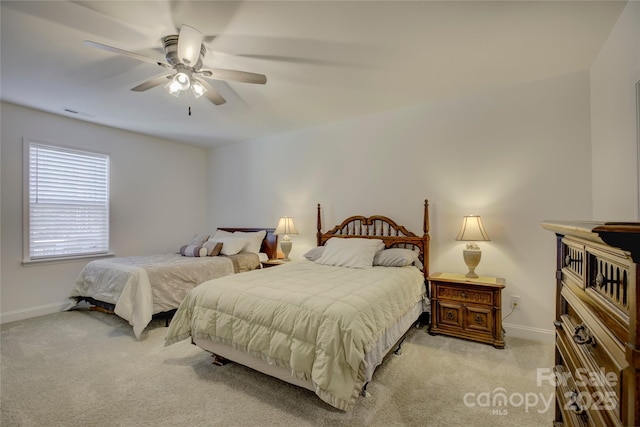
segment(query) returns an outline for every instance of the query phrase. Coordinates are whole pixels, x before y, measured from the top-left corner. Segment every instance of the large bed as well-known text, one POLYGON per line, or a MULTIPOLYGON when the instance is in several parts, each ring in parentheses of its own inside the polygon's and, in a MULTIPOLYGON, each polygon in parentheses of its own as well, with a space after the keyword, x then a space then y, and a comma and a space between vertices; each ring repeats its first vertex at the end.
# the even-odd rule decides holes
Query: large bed
POLYGON ((351 409, 372 378, 375 369, 389 352, 400 345, 410 328, 429 311, 426 281, 428 275, 429 241, 428 203, 425 199, 423 234, 418 236, 385 216, 351 216, 328 232, 322 233, 321 208, 318 204, 317 246, 306 253, 305 258, 267 269, 211 280, 189 291, 172 320, 165 341, 169 345, 188 338, 196 345, 212 353, 216 364, 230 360, 315 392, 323 401, 340 410, 351 409))
POLYGON ((94 309, 113 313, 126 320, 132 325, 134 334, 139 340, 142 333, 154 316, 169 319, 183 300, 188 291, 208 280, 262 268, 261 262, 276 257, 277 239, 271 228, 219 228, 213 236, 202 237, 221 244, 217 249, 213 244, 212 249, 222 250, 224 245, 233 246, 232 243, 221 243, 232 239, 236 246, 244 242, 247 248, 252 239, 251 250, 242 250, 236 253, 209 255, 214 252, 202 249, 203 245, 184 245, 180 252, 145 256, 138 256, 104 259, 91 261, 83 267, 78 276, 70 297, 77 302, 87 302, 94 309))

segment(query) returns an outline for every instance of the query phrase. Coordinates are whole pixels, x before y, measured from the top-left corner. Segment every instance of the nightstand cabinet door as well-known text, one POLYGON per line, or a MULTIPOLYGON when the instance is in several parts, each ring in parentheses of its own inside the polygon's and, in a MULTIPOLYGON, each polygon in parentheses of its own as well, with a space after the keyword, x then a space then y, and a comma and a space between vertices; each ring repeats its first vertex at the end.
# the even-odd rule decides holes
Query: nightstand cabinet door
POLYGON ((493 321, 493 309, 483 306, 466 305, 466 309, 465 328, 470 331, 475 331, 493 336, 494 332, 493 321))
POLYGON ((483 277, 472 279, 461 274, 435 273, 429 277, 431 288, 432 322, 429 332, 433 335, 440 334, 462 338, 490 344, 497 348, 504 348, 504 344, 501 317, 501 293, 505 282, 503 278, 483 277))
POLYGON ((463 307, 461 304, 453 302, 443 302, 438 305, 436 312, 438 320, 438 324, 444 327, 462 329, 464 328, 463 323, 464 314, 463 313, 463 307))

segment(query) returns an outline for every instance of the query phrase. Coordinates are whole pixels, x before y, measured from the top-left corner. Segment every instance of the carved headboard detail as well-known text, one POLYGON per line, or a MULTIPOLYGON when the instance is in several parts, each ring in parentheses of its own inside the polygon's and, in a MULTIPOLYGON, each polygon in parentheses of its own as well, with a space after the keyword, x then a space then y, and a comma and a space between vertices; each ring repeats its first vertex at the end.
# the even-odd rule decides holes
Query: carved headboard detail
POLYGON ((317 245, 322 247, 331 237, 350 238, 373 238, 383 240, 386 248, 398 247, 416 250, 420 253, 419 258, 425 279, 429 276, 429 243, 430 239, 429 232, 428 199, 424 201, 423 235, 419 236, 409 231, 403 226, 385 216, 377 215, 368 217, 362 216, 352 216, 346 219, 340 224, 325 233, 322 233, 321 214, 321 205, 317 204, 317 245))

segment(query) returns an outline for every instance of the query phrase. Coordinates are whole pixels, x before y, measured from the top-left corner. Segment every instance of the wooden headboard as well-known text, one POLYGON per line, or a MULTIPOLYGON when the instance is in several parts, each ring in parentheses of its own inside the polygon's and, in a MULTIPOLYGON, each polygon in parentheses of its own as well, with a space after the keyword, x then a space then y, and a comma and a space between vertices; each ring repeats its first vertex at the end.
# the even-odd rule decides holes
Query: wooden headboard
POLYGON ((238 231, 247 232, 255 232, 265 230, 267 231, 260 250, 268 255, 269 259, 273 259, 277 258, 277 236, 274 234, 275 228, 261 228, 257 227, 249 228, 218 227, 218 229, 225 231, 232 232, 238 231))
POLYGON ((422 270, 426 281, 429 274, 429 243, 430 239, 429 231, 428 200, 424 200, 423 228, 423 236, 418 236, 387 217, 378 215, 368 217, 362 216, 352 216, 346 219, 340 224, 325 233, 322 233, 321 216, 321 205, 317 204, 317 245, 322 247, 331 237, 352 238, 373 238, 383 240, 386 248, 397 247, 418 250, 420 254, 419 259, 422 265, 422 270))

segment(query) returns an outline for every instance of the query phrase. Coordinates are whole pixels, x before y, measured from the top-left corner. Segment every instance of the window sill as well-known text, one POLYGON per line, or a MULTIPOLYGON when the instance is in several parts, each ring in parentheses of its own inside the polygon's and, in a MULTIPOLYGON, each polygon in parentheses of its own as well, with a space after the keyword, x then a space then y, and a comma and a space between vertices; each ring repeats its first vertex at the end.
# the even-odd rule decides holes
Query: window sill
POLYGON ((22 266, 27 267, 39 265, 54 264, 68 262, 76 262, 84 260, 90 260, 106 258, 115 256, 115 253, 111 252, 101 254, 95 254, 74 256, 53 258, 48 258, 29 260, 24 260, 21 262, 22 266))

